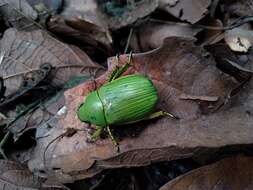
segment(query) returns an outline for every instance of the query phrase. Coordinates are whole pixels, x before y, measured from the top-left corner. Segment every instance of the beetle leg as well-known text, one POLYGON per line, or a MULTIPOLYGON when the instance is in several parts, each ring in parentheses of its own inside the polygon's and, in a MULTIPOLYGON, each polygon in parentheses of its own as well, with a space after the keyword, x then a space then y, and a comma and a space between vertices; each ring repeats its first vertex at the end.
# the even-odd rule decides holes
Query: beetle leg
MULTIPOLYGON (((109 82, 114 80, 120 77, 123 73, 127 71, 127 69, 131 66, 132 58, 132 52, 130 52, 129 58, 127 63, 121 67, 116 67, 114 71, 112 73, 110 77, 109 82)), ((120 56, 116 55, 117 63, 119 63, 119 57, 120 56)))
POLYGON ((95 132, 92 134, 91 139, 93 140, 97 140, 100 136, 103 130, 103 127, 98 127, 97 125, 95 132))
POLYGON ((106 128, 109 135, 111 139, 114 146, 116 147, 118 153, 120 151, 119 146, 119 144, 113 135, 109 126, 106 127, 106 128))
POLYGON ((168 116, 173 118, 176 119, 180 119, 178 117, 173 115, 170 113, 163 111, 159 111, 155 112, 151 114, 146 118, 143 120, 147 120, 156 118, 164 116, 168 116))

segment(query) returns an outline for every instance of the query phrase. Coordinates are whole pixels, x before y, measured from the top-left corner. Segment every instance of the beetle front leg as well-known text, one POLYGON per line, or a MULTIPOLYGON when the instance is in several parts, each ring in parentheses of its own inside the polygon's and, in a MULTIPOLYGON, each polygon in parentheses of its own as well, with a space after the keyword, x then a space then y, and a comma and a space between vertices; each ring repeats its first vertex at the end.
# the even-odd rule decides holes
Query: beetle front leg
POLYGON ((116 148, 117 152, 120 152, 119 145, 118 141, 117 141, 113 135, 109 126, 106 127, 106 128, 109 135, 111 139, 113 144, 116 148))
MULTIPOLYGON (((127 63, 121 67, 117 67, 117 65, 114 71, 113 71, 109 79, 109 83, 110 82, 120 77, 123 73, 127 71, 127 69, 131 66, 132 58, 132 52, 130 52, 129 58, 127 63)), ((116 55, 117 63, 119 63, 119 57, 120 56, 116 55)))
POLYGON ((103 129, 105 128, 96 126, 96 128, 95 132, 91 135, 91 139, 95 141, 96 140, 98 139, 103 131, 103 129))

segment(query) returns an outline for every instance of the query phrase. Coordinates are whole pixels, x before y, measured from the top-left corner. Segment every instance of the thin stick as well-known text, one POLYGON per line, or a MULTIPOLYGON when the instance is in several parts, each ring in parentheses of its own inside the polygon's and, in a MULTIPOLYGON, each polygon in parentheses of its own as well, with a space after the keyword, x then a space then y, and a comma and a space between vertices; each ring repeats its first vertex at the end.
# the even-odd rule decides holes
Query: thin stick
MULTIPOLYGON (((4 80, 14 77, 21 75, 24 75, 30 73, 30 72, 39 71, 42 69, 40 68, 34 68, 36 69, 32 69, 28 71, 25 71, 13 74, 14 75, 10 75, 3 77, 4 80)), ((61 65, 53 67, 53 69, 56 69, 70 67, 85 67, 92 68, 96 68, 96 66, 86 66, 78 64, 75 64, 71 65, 61 65)), ((102 66, 101 68, 99 67, 96 69, 102 69, 102 66)))
POLYGON ((132 36, 133 32, 133 28, 131 28, 128 36, 127 42, 125 47, 124 54, 126 54, 128 50, 129 46, 132 36))
POLYGON ((4 150, 2 148, 8 139, 10 135, 10 134, 9 130, 5 135, 3 139, 1 140, 0 145, 0 153, 5 160, 7 160, 8 159, 4 152, 4 150))
POLYGON ((26 16, 23 12, 18 10, 19 9, 13 8, 11 8, 20 14, 25 18, 41 29, 45 30, 45 28, 43 26, 32 19, 26 16))
POLYGON ((209 26, 205 25, 194 24, 190 25, 192 24, 182 23, 176 23, 168 21, 166 21, 155 19, 150 19, 150 21, 161 23, 168 24, 174 24, 178 25, 185 26, 197 27, 210 30, 230 30, 234 28, 238 27, 249 22, 253 21, 253 16, 245 16, 247 17, 242 17, 238 19, 232 24, 228 26, 222 27, 209 26))

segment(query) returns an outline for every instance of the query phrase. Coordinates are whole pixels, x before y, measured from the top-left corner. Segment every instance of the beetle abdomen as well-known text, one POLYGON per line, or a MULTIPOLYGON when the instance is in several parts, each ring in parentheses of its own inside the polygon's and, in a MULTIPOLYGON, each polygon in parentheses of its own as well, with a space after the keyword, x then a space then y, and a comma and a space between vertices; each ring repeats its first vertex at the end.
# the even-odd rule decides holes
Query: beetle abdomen
POLYGON ((158 98, 157 92, 151 80, 143 76, 139 75, 126 75, 128 76, 121 77, 105 85, 98 89, 98 93, 103 105, 104 109, 105 118, 108 125, 116 124, 121 124, 130 123, 142 119, 153 111, 158 98))

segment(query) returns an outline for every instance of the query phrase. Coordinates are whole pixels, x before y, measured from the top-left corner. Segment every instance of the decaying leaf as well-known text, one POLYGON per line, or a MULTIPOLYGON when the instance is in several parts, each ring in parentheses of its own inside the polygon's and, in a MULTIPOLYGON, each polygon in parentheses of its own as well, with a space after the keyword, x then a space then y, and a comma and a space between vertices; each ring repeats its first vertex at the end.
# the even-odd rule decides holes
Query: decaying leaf
POLYGON ((207 9, 209 6, 211 2, 210 0, 181 0, 176 3, 172 5, 171 4, 171 0, 165 1, 167 0, 162 0, 160 5, 159 8, 166 11, 176 17, 184 21, 185 20, 193 24, 197 22, 206 15, 208 11, 207 9), (167 5, 166 7, 166 2, 168 2, 167 5))
POLYGON ((34 129, 41 125, 57 114, 60 109, 65 105, 65 99, 63 95, 63 92, 67 89, 76 85, 88 79, 90 77, 76 77, 64 85, 64 89, 51 98, 40 100, 40 102, 33 107, 31 107, 29 112, 25 113, 20 117, 20 113, 12 112, 8 112, 8 116, 13 120, 8 119, 10 120, 5 119, 6 124, 8 124, 8 130, 12 132, 14 140, 16 140, 26 132, 29 130, 34 129))
POLYGON ((243 55, 237 54, 236 54, 230 49, 228 45, 224 44, 214 44, 206 47, 207 50, 211 52, 211 53, 214 57, 217 63, 217 67, 224 72, 227 73, 232 76, 237 80, 242 82, 244 81, 248 81, 251 76, 253 72, 253 67, 252 62, 253 58, 252 55, 253 55, 250 51, 248 55, 241 54, 243 55))
MULTIPOLYGON (((107 168, 130 167, 147 165, 154 162, 190 157, 197 154, 201 151, 237 144, 252 144, 252 126, 253 118, 249 114, 253 113, 251 88, 246 88, 240 94, 240 98, 230 100, 225 97, 230 95, 231 90, 238 84, 233 78, 219 71, 216 67, 213 59, 204 57, 202 49, 194 45, 191 39, 174 37, 166 40, 163 46, 153 51, 142 54, 135 54, 133 58, 133 67, 129 68, 128 73, 138 72, 144 74, 151 78, 157 88, 160 99, 157 109, 168 111, 181 119, 162 118, 153 121, 136 123, 125 127, 115 127, 114 131, 120 139, 120 153, 117 153, 109 138, 100 139, 93 143, 87 141, 90 136, 87 124, 80 122, 77 117, 76 110, 87 94, 94 89, 95 85, 94 81, 87 82, 70 90, 65 93, 66 104, 62 113, 53 118, 38 131, 44 131, 43 137, 37 135, 37 145, 34 152, 33 159, 29 161, 29 166, 32 171, 38 173, 45 171, 52 179, 56 179, 62 182, 67 182, 92 176, 102 170, 107 168), (199 103, 195 101, 179 99, 182 93, 200 96, 212 96, 219 97, 219 101, 199 103), (70 136, 63 135, 69 128, 80 130, 70 136), (227 105, 217 110, 223 103, 227 105), (170 45, 177 44, 177 46, 170 45)), ((96 80, 97 88, 104 83, 115 64, 115 59, 109 59, 109 71, 96 80)), ((120 65, 127 61, 127 56, 120 56, 120 65)), ((252 80, 248 86, 253 85, 252 80)))
POLYGON ((26 132, 29 130, 37 128, 40 125, 47 121, 61 109, 65 102, 64 98, 61 93, 57 93, 59 94, 49 100, 49 98, 35 106, 34 109, 32 106, 29 112, 23 114, 22 117, 18 117, 20 113, 12 112, 8 112, 9 117, 15 121, 9 120, 11 119, 7 120, 6 121, 8 125, 8 130, 12 132, 13 136, 13 138, 15 141, 26 132))
POLYGON ((252 0, 243 0, 245 1, 236 0, 232 1, 228 0, 224 0, 226 1, 222 1, 226 7, 224 8, 229 11, 230 14, 238 16, 252 16, 252 12, 253 2, 252 0))
POLYGON ((194 37, 197 33, 201 31, 201 29, 191 27, 190 25, 178 23, 170 22, 165 22, 157 20, 151 20, 147 22, 149 23, 144 23, 134 29, 134 33, 131 39, 131 44, 130 42, 131 47, 134 51, 135 52, 141 52, 146 51, 160 47, 162 45, 165 38, 173 36, 186 37, 194 37))
MULTIPOLYGON (((52 37, 47 33, 40 30, 29 32, 20 32, 14 29, 10 29, 6 31, 4 36, 0 43, 0 51, 4 53, 4 57, 2 62, 0 65, 0 75, 3 76, 4 84, 6 87, 5 98, 3 102, 1 102, 1 106, 6 103, 19 99, 22 104, 21 97, 23 95, 28 97, 26 92, 33 89, 33 85, 27 85, 28 81, 24 82, 26 78, 32 78, 31 83, 36 85, 40 80, 40 75, 36 72, 40 71, 41 67, 46 63, 52 67, 50 72, 46 75, 48 83, 54 87, 61 87, 73 77, 84 76, 90 76, 92 72, 98 71, 97 69, 102 68, 101 66, 91 61, 87 55, 77 47, 68 45, 61 42, 52 37)), ((14 105, 14 107, 8 107, 8 113, 6 113, 9 119, 4 121, 8 123, 8 129, 13 132, 15 140, 16 139, 25 132, 30 129, 35 128, 40 124, 47 120, 59 110, 52 113, 47 111, 47 108, 43 108, 43 106, 49 107, 56 106, 58 110, 62 106, 62 101, 56 101, 59 103, 47 105, 44 100, 49 96, 50 89, 48 89, 38 96, 38 101, 34 100, 31 105, 27 105, 18 112, 14 105)), ((43 89, 38 89, 37 94, 41 93, 43 89)))
POLYGON ((88 56, 77 47, 65 44, 52 37, 44 31, 40 30, 29 32, 20 32, 14 29, 8 29, 5 33, 3 38, 0 43, 0 51, 4 53, 4 57, 2 62, 0 65, 0 76, 3 76, 4 82, 7 89, 5 94, 6 96, 10 94, 14 93, 18 90, 22 83, 23 76, 24 76, 34 71, 38 70, 41 65, 45 63, 49 63, 53 68, 53 72, 51 72, 51 76, 52 80, 51 84, 54 86, 60 86, 66 83, 71 77, 76 76, 90 75, 89 70, 84 68, 90 67, 97 68, 102 68, 91 61, 88 56))
MULTIPOLYGON (((225 34, 224 33, 222 30, 204 30, 203 35, 202 33, 203 37, 203 42, 200 43, 203 45, 201 46, 214 44, 222 40, 223 39, 225 34)), ((209 26, 218 27, 223 27, 223 23, 218 19, 209 19, 207 22, 209 26)))
POLYGON ((204 190, 202 189, 209 190, 222 190, 226 189, 235 190, 248 190, 253 188, 253 184, 252 180, 253 174, 253 167, 252 163, 253 159, 252 157, 240 156, 234 156, 236 157, 227 158, 213 164, 199 168, 185 174, 174 179, 163 186, 160 190, 204 190))
POLYGON ((61 14, 68 20, 74 20, 70 18, 76 18, 84 20, 84 21, 92 23, 105 29, 106 30, 110 28, 115 30, 130 24, 134 22, 138 19, 146 16, 152 12, 157 8, 158 4, 158 0, 145 0, 137 2, 133 1, 133 3, 127 3, 122 5, 117 3, 113 1, 107 1, 99 3, 97 1, 93 0, 84 1, 80 0, 68 0, 66 2, 64 11, 61 14))
POLYGON ((53 14, 59 13, 61 9, 62 9, 64 4, 63 0, 27 0, 27 1, 35 10, 41 14, 45 14, 44 15, 48 13, 53 14))
POLYGON ((65 190, 69 189, 61 185, 52 185, 50 186, 46 184, 44 184, 43 179, 39 177, 32 174, 27 168, 16 162, 3 160, 0 160, 0 172, 1 170, 0 179, 0 189, 7 190, 47 190, 52 189, 55 187, 60 190, 65 190))
POLYGON ((57 34, 64 37, 69 38, 73 41, 74 39, 78 41, 79 43, 82 42, 86 51, 89 55, 94 53, 98 51, 101 52, 106 55, 110 55, 112 51, 112 38, 108 30, 103 28, 103 27, 97 25, 83 19, 73 18, 65 19, 62 17, 57 15, 50 18, 48 22, 47 21, 47 26, 48 30, 49 30, 55 34, 57 34))
POLYGON ((7 25, 10 25, 16 28, 23 29, 27 29, 35 26, 35 20, 37 19, 38 15, 36 11, 28 4, 26 0, 18 0, 20 1, 14 0, 1 0, 0 3, 0 12, 4 19, 7 23, 7 25))
POLYGON ((107 21, 109 28, 114 29, 112 30, 118 29, 131 24, 138 20, 139 19, 144 17, 148 15, 154 11, 158 6, 158 0, 144 0, 140 1, 125 1, 127 2, 123 7, 121 6, 116 6, 112 4, 108 4, 108 1, 105 5, 102 4, 104 11, 102 12, 106 13, 107 17, 107 21), (121 11, 117 11, 120 10, 121 8, 121 11))

